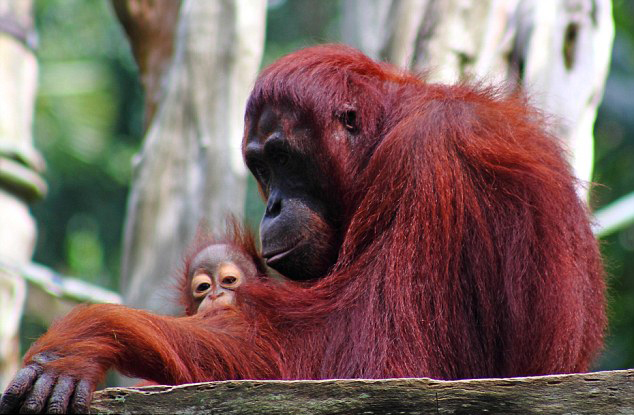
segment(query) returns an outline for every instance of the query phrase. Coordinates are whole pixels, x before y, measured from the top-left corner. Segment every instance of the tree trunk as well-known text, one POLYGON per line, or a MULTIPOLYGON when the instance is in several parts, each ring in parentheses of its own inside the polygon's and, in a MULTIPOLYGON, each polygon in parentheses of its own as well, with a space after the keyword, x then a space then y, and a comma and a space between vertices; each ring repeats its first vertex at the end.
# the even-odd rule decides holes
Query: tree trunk
MULTIPOLYGON (((18 266, 28 263, 33 252, 36 233, 35 221, 30 214, 27 203, 42 198, 46 191, 46 186, 39 174, 43 169, 43 161, 32 145, 32 122, 37 80, 37 61, 33 52, 34 44, 34 29, 32 5, 31 0, 0 0, 0 230, 0 261, 18 266)), ((18 274, 0 266, 0 391, 4 388, 18 368, 20 355, 18 331, 26 293, 26 283, 18 274)))
POLYGON ((146 128, 152 121, 162 97, 163 90, 160 85, 172 61, 175 32, 182 0, 176 0, 153 2, 142 0, 111 0, 114 10, 128 37, 134 57, 138 65, 142 85, 145 92, 145 118, 146 128))
MULTIPOLYGON (((466 79, 483 80, 490 83, 517 82, 523 86, 536 106, 555 116, 554 133, 564 140, 570 152, 570 161, 577 177, 587 184, 592 178, 593 154, 593 127, 608 71, 614 33, 611 0, 480 0, 371 0, 372 8, 363 0, 345 1, 344 12, 344 37, 373 56, 383 58, 401 66, 427 72, 429 81, 450 82, 466 79)), ((583 198, 588 196, 584 186, 580 191, 583 198)))
MULTIPOLYGON (((181 264, 182 256, 202 220, 213 231, 223 230, 225 217, 228 213, 243 214, 246 186, 246 172, 240 152, 245 102, 259 67, 263 47, 266 4, 264 0, 213 1, 199 0, 184 0, 177 19, 172 19, 169 13, 157 14, 165 17, 169 24, 176 24, 174 52, 169 64, 161 81, 153 85, 162 85, 161 99, 149 126, 141 152, 137 158, 126 218, 122 278, 122 289, 128 304, 164 313, 173 313, 177 309, 166 294, 173 274, 181 264)), ((153 2, 147 7, 165 7, 168 2, 153 2)), ((154 70, 154 66, 140 64, 141 70, 154 70)), ((144 3, 140 0, 129 0, 128 3, 144 3)), ((155 97, 157 91, 149 91, 155 97)))

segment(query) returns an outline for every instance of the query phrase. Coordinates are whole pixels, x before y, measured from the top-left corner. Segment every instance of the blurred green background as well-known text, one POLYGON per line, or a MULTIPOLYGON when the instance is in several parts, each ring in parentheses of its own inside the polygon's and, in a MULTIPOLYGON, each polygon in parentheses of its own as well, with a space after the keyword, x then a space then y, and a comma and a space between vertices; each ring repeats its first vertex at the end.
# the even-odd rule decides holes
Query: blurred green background
MULTIPOLYGON (((48 167, 46 175, 50 190, 46 199, 32 208, 40 230, 34 259, 67 275, 80 276, 88 281, 117 291, 123 220, 133 157, 139 146, 142 134, 143 97, 136 69, 127 43, 107 1, 49 0, 36 2, 36 22, 40 38, 38 53, 40 65, 40 80, 35 119, 36 145, 46 158, 48 167)), ((634 113, 634 3, 630 0, 614 0, 614 13, 617 29, 610 75, 596 126, 596 164, 594 181, 603 185, 596 187, 592 201, 593 208, 599 208, 624 195, 634 191, 634 113)), ((598 369, 634 368, 634 225, 604 239, 602 247, 609 276, 610 296, 610 331, 605 352, 598 364, 598 369)), ((340 0, 277 0, 269 2, 264 65, 282 55, 305 45, 339 40, 340 0)), ((23 322, 23 348, 45 328, 27 315, 23 322)), ((262 206, 252 187, 245 208, 250 223, 257 223, 262 206)))

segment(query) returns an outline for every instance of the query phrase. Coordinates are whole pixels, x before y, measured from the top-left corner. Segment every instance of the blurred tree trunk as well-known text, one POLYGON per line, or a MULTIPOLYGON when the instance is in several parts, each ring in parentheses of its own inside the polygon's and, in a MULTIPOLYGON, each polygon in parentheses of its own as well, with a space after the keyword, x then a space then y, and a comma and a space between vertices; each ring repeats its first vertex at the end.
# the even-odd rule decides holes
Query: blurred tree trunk
MULTIPOLYGON (((464 79, 472 79, 495 83, 502 81, 518 82, 526 89, 535 105, 556 117, 554 132, 564 140, 570 151, 571 163, 577 176, 585 182, 591 181, 593 161, 593 129, 597 108, 601 100, 609 67, 614 31, 611 0, 346 0, 344 4, 343 31, 344 39, 360 48, 374 57, 388 60, 400 66, 427 72, 429 81, 452 82, 464 79)), ((581 189, 582 196, 587 197, 587 189, 581 189)))
MULTIPOLYGON (((47 188, 38 173, 43 170, 43 161, 32 145, 32 123, 37 81, 37 61, 33 51, 35 38, 32 5, 31 0, 0 0, 0 261, 17 266, 28 263, 33 252, 36 234, 35 222, 29 211, 28 203, 43 197, 47 188)), ((20 355, 18 331, 26 293, 26 283, 18 274, 0 267, 0 389, 1 391, 18 369, 20 355)))
POLYGON ((122 270, 122 288, 127 304, 165 313, 174 313, 176 308, 168 292, 174 272, 181 264, 181 258, 202 220, 212 231, 223 230, 227 213, 243 214, 246 187, 246 173, 240 150, 243 127, 244 106, 259 66, 263 49, 266 0, 226 0, 222 1, 186 0, 182 2, 138 0, 113 0, 113 5, 130 39, 140 70, 147 97, 148 127, 142 149, 135 162, 135 169, 126 218, 122 270))

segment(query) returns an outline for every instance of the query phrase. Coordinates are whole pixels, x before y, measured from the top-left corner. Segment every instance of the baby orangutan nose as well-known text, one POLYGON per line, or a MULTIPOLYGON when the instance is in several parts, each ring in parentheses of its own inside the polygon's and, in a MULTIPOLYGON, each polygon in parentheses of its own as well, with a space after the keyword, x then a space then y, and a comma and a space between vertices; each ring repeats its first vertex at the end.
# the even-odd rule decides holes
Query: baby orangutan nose
POLYGON ((200 304, 198 308, 198 312, 201 312, 209 310, 223 307, 229 305, 234 304, 235 296, 232 290, 231 292, 209 293, 203 300, 200 304))

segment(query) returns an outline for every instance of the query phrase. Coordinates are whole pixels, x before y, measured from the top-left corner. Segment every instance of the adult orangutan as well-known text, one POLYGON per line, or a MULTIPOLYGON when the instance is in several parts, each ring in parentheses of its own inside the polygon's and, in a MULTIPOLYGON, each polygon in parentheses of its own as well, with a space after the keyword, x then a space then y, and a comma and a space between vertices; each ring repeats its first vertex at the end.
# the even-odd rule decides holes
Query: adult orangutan
POLYGON ((245 160, 258 181, 268 205, 261 226, 263 254, 269 265, 291 279, 280 286, 263 279, 248 283, 236 290, 236 306, 179 318, 159 316, 121 306, 103 305, 78 308, 51 328, 26 354, 25 365, 3 395, 1 411, 54 409, 86 410, 93 390, 108 368, 114 367, 126 374, 169 384, 208 380, 254 378, 285 379, 428 377, 444 379, 529 375, 585 371, 601 346, 605 322, 602 265, 585 206, 578 199, 573 178, 559 143, 544 130, 544 119, 518 94, 507 94, 495 88, 432 84, 388 65, 375 62, 349 47, 330 45, 305 49, 278 60, 260 75, 247 105, 244 150, 245 160))

